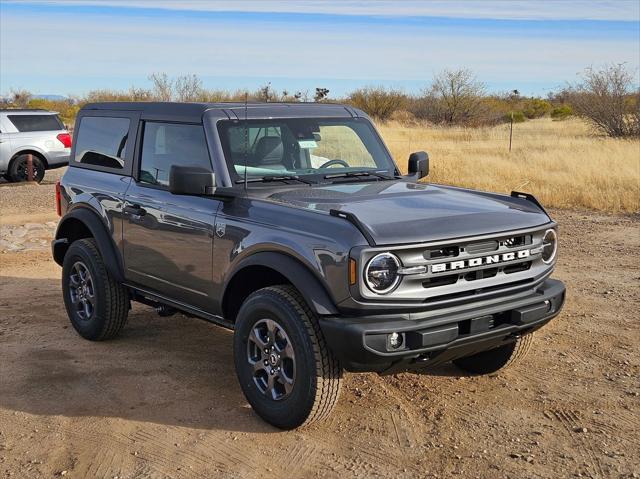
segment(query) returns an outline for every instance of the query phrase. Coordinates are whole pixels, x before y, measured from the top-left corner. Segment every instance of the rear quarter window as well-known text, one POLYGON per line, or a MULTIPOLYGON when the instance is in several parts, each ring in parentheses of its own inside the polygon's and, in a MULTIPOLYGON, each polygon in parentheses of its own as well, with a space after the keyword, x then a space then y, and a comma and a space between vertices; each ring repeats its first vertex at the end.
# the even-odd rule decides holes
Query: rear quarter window
POLYGON ((51 131, 64 130, 64 126, 57 115, 42 115, 35 114, 33 115, 7 115, 8 120, 9 119, 19 132, 51 131))
POLYGON ((81 120, 77 135, 74 162, 118 170, 123 170, 127 151, 130 122, 129 118, 101 117, 84 116, 81 120))

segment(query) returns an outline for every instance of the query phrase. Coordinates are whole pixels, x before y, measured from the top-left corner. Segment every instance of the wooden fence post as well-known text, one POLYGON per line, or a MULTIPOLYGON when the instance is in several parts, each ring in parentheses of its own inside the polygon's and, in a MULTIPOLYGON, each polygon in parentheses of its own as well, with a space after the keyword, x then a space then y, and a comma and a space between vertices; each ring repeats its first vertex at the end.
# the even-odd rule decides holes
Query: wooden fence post
POLYGON ((27 154, 27 181, 31 182, 34 178, 33 163, 33 158, 32 154, 27 154))

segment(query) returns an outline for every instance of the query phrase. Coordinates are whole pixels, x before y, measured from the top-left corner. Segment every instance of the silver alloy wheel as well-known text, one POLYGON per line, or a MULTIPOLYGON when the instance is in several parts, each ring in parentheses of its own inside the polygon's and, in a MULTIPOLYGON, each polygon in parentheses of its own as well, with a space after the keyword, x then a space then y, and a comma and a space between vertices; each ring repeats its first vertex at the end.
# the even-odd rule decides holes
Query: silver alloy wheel
POLYGON ((71 302, 77 315, 80 319, 85 321, 91 319, 95 310, 96 302, 94 283, 91 274, 86 266, 83 262, 79 261, 73 264, 69 277, 69 291, 71 302))
POLYGON ((288 396, 293 389, 296 369, 294 351, 290 340, 284 329, 275 321, 271 319, 261 319, 253 325, 247 341, 247 360, 253 371, 253 381, 260 391, 274 400, 281 400, 288 396))

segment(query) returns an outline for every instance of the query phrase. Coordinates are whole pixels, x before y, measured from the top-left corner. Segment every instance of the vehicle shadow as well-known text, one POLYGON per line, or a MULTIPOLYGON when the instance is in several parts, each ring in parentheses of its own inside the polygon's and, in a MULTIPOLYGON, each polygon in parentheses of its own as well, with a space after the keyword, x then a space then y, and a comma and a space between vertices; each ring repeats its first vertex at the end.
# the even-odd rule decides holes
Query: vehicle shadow
POLYGON ((158 317, 150 307, 134 304, 127 324, 119 337, 110 341, 92 342, 82 339, 69 324, 63 304, 59 280, 7 277, 0 277, 0 345, 0 408, 40 415, 111 417, 177 426, 251 432, 277 432, 256 415, 247 403, 236 379, 232 354, 232 333, 207 322, 177 314, 170 317, 158 317))

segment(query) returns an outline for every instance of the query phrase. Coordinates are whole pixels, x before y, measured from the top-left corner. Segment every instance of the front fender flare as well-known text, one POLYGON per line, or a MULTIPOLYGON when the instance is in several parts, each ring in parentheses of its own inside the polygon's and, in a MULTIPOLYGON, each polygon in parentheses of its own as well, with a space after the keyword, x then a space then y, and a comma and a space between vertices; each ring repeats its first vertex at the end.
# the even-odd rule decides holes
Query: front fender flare
POLYGON ((301 294, 311 309, 318 315, 334 315, 338 314, 335 304, 324 285, 305 265, 298 260, 284 253, 274 252, 257 252, 240 261, 228 275, 224 285, 223 299, 227 293, 227 287, 237 273, 250 266, 262 266, 270 268, 283 275, 301 294))
POLYGON ((107 269, 117 282, 124 282, 123 266, 122 257, 112 238, 108 227, 95 211, 86 207, 78 207, 68 212, 63 218, 58 225, 54 241, 52 243, 52 251, 54 260, 60 265, 62 265, 67 250, 73 240, 78 238, 70 237, 70 227, 73 222, 78 221, 84 225, 96 242, 99 251, 107 269))

